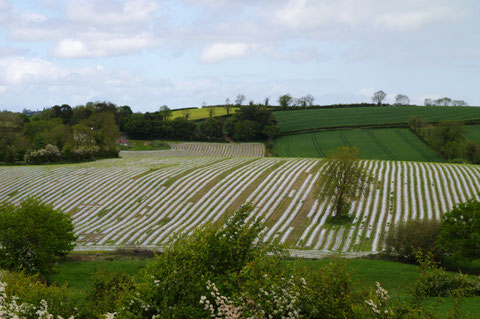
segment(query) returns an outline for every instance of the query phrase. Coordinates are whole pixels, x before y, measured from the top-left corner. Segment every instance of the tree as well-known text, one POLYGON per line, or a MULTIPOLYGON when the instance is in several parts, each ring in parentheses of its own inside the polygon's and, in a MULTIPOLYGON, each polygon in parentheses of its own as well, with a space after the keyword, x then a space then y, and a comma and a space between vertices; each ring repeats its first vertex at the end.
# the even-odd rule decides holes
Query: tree
POLYGON ((453 100, 452 102, 452 106, 468 106, 468 103, 463 100, 453 100))
POLYGON ((215 107, 213 106, 209 106, 208 108, 207 106, 207 110, 209 117, 209 118, 213 118, 215 114, 215 107))
POLYGON ((443 97, 445 98, 442 98, 434 100, 433 104, 436 106, 448 106, 452 105, 452 99, 447 97, 443 97))
POLYGON ((163 119, 169 119, 172 115, 172 110, 166 105, 164 105, 160 107, 160 111, 159 111, 163 119))
POLYGON ((457 258, 458 258, 470 261, 480 257, 480 201, 470 200, 466 202, 458 204, 449 212, 442 216, 439 232, 438 244, 445 252, 457 258))
POLYGON ((303 100, 304 101, 305 101, 307 106, 312 106, 315 99, 311 94, 309 94, 307 95, 302 98, 303 100))
POLYGON ((191 113, 190 109, 186 109, 182 110, 182 113, 185 119, 188 120, 191 114, 191 113))
POLYGON ((319 181, 319 191, 320 195, 332 199, 334 212, 333 218, 341 219, 349 216, 350 202, 366 192, 368 188, 367 185, 373 181, 368 172, 362 166, 359 160, 359 150, 355 147, 339 147, 334 152, 330 152, 324 165, 326 167, 319 181))
POLYGON ((375 92, 372 98, 372 100, 373 102, 379 104, 377 105, 381 105, 383 100, 385 99, 387 95, 384 91, 380 90, 380 91, 375 92))
POLYGON ((237 95, 237 96, 235 100, 235 105, 239 106, 242 105, 242 104, 245 100, 246 99, 245 95, 241 94, 237 95))
POLYGON ((291 105, 293 98, 290 94, 286 94, 284 95, 283 95, 278 98, 278 102, 280 106, 281 107, 285 109, 289 107, 291 105))
POLYGON ((429 98, 425 98, 424 101, 424 105, 427 106, 433 106, 434 104, 433 100, 429 98))
POLYGON ((6 202, 0 203, 0 265, 4 268, 15 270, 22 270, 30 274, 37 273, 47 277, 54 271, 54 265, 63 257, 73 250, 74 242, 76 238, 71 218, 67 215, 59 211, 54 210, 52 206, 44 204, 37 200, 29 198, 21 202, 19 206, 6 202))
POLYGON ((225 108, 228 116, 230 113, 231 105, 230 100, 228 97, 225 102, 225 108))
POLYGON ((408 96, 401 94, 397 94, 395 98, 395 105, 408 105, 410 104, 410 100, 408 96))

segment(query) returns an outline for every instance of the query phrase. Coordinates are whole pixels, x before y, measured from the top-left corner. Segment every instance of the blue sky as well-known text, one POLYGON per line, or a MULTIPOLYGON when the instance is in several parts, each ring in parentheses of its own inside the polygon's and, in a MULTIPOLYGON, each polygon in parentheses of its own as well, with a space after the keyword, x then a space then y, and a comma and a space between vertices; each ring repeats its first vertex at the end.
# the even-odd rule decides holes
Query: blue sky
POLYGON ((312 93, 318 104, 369 102, 374 91, 383 89, 391 102, 398 93, 407 94, 414 103, 422 103, 424 98, 448 97, 465 100, 471 105, 480 105, 479 73, 480 67, 480 2, 476 0, 198 0, 163 1, 159 0, 0 0, 0 109, 20 111, 24 108, 37 109, 63 103, 78 105, 89 101, 106 100, 121 105, 130 105, 134 111, 153 111, 165 104, 173 108, 200 106, 204 101, 209 104, 221 104, 228 98, 233 101, 238 93, 244 94, 248 100, 261 101, 268 97, 273 101, 286 92, 297 97, 312 93))

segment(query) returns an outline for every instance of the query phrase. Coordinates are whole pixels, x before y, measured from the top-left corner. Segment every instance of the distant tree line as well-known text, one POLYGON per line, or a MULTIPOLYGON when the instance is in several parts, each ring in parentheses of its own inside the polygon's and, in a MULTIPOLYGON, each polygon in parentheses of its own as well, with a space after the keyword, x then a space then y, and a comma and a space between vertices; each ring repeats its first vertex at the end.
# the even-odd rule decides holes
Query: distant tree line
POLYGON ((124 131, 130 138, 137 139, 190 140, 202 140, 215 141, 223 140, 225 135, 236 141, 246 141, 271 139, 278 133, 277 123, 272 112, 263 105, 248 104, 250 105, 237 105, 238 109, 235 114, 227 118, 220 117, 218 118, 214 117, 215 108, 211 107, 210 118, 199 122, 195 122, 188 120, 188 113, 184 114, 184 117, 171 119, 171 112, 167 108, 163 108, 159 111, 151 113, 149 112, 143 114, 139 113, 132 114, 127 117, 123 126, 124 131))
POLYGON ((0 162, 13 163, 20 161, 37 164, 49 162, 70 161, 79 161, 107 157, 118 157, 117 141, 121 135, 119 129, 123 122, 132 112, 128 106, 120 106, 107 102, 90 102, 85 105, 73 107, 66 104, 53 106, 45 109, 40 113, 30 117, 22 113, 0 112, 0 162))
POLYGON ((415 133, 428 144, 438 151, 450 161, 467 161, 474 164, 480 164, 480 143, 473 141, 468 141, 466 138, 467 131, 465 126, 462 122, 454 121, 443 122, 436 125, 426 122, 422 117, 413 115, 409 118, 409 125, 412 131, 415 133))

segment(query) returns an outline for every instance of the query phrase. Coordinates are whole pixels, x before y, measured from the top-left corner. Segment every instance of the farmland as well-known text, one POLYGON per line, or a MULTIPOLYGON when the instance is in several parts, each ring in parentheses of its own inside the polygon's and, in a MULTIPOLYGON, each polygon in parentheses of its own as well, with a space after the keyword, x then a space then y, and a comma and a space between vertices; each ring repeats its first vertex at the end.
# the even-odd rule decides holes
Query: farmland
POLYGON ((360 151, 360 158, 365 159, 395 160, 428 162, 443 162, 444 160, 439 154, 424 143, 408 129, 365 129, 361 130, 335 130, 284 136, 277 138, 274 142, 274 155, 281 157, 307 157, 314 158, 327 156, 329 151, 334 150, 340 146, 356 146, 360 151))
POLYGON ((466 138, 469 140, 475 141, 480 143, 480 125, 470 125, 466 127, 467 131, 466 138))
POLYGON ((480 190, 480 170, 478 166, 386 161, 362 161, 362 165, 379 181, 370 187, 368 194, 353 204, 354 222, 351 227, 335 228, 324 224, 332 208, 327 199, 317 197, 316 184, 323 168, 323 162, 316 159, 265 158, 249 150, 264 149, 256 144, 227 145, 202 143, 186 143, 164 151, 121 153, 124 158, 72 165, 0 167, 0 199, 16 203, 29 196, 35 196, 72 216, 78 238, 78 249, 91 249, 132 245, 148 247, 165 245, 176 232, 188 233, 205 222, 222 222, 243 203, 250 202, 256 206, 253 217, 262 217, 268 227, 261 239, 267 241, 275 239, 292 247, 303 250, 354 252, 376 252, 383 249, 385 237, 392 223, 409 219, 438 218, 455 204, 473 197, 477 198, 480 190), (232 152, 221 151, 232 147, 232 152), (243 151, 235 149, 243 147, 243 151))
MULTIPOLYGON (((188 110, 189 114, 189 120, 199 120, 209 118, 210 116, 208 108, 201 108, 199 109, 190 109, 188 110)), ((227 115, 227 112, 225 107, 214 107, 214 115, 212 116, 222 116, 227 115)), ((184 110, 173 110, 172 113, 172 119, 180 117, 185 117, 185 115, 184 110)), ((234 107, 231 107, 230 111, 230 115, 231 114, 235 113, 238 108, 234 107)))
POLYGON ((322 128, 363 125, 378 125, 407 123, 410 115, 414 114, 423 117, 427 122, 431 122, 451 120, 467 120, 480 119, 480 107, 433 107, 411 106, 400 106, 398 107, 367 107, 345 108, 316 109, 304 110, 280 111, 274 113, 278 121, 279 127, 281 132, 288 132, 322 128))

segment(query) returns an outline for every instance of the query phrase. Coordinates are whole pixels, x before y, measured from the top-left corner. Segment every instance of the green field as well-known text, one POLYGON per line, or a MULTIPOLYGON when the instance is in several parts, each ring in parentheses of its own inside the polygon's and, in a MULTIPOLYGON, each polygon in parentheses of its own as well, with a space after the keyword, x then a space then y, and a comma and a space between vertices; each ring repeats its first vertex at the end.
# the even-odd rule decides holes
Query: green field
MULTIPOLYGON (((210 116, 208 108, 202 108, 198 109, 193 109, 187 110, 190 112, 189 119, 190 120, 197 120, 209 118, 210 116)), ((227 115, 227 112, 225 107, 215 107, 214 110, 214 117, 227 115)), ((184 111, 182 110, 173 110, 172 113, 172 119, 180 117, 185 117, 184 111)), ((231 114, 235 113, 238 108, 239 107, 231 107, 230 110, 230 114, 231 114)))
POLYGON ((280 131, 284 132, 306 130, 320 128, 360 125, 377 125, 386 124, 407 123, 410 115, 414 114, 423 117, 426 121, 431 122, 450 120, 465 120, 480 119, 480 107, 433 107, 411 106, 403 106, 395 107, 366 107, 344 108, 320 109, 281 111, 274 112, 279 124, 280 131))
POLYGON ((467 135, 466 133, 467 140, 470 140, 475 141, 480 143, 480 125, 468 125, 467 127, 466 125, 467 131, 467 135))
POLYGON ((283 157, 307 157, 311 158, 322 157, 326 157, 329 151, 333 150, 340 146, 356 146, 360 151, 360 158, 365 159, 396 160, 415 161, 444 162, 444 159, 435 151, 424 143, 408 129, 362 129, 360 130, 336 130, 284 136, 275 139, 274 144, 274 156, 283 157))

